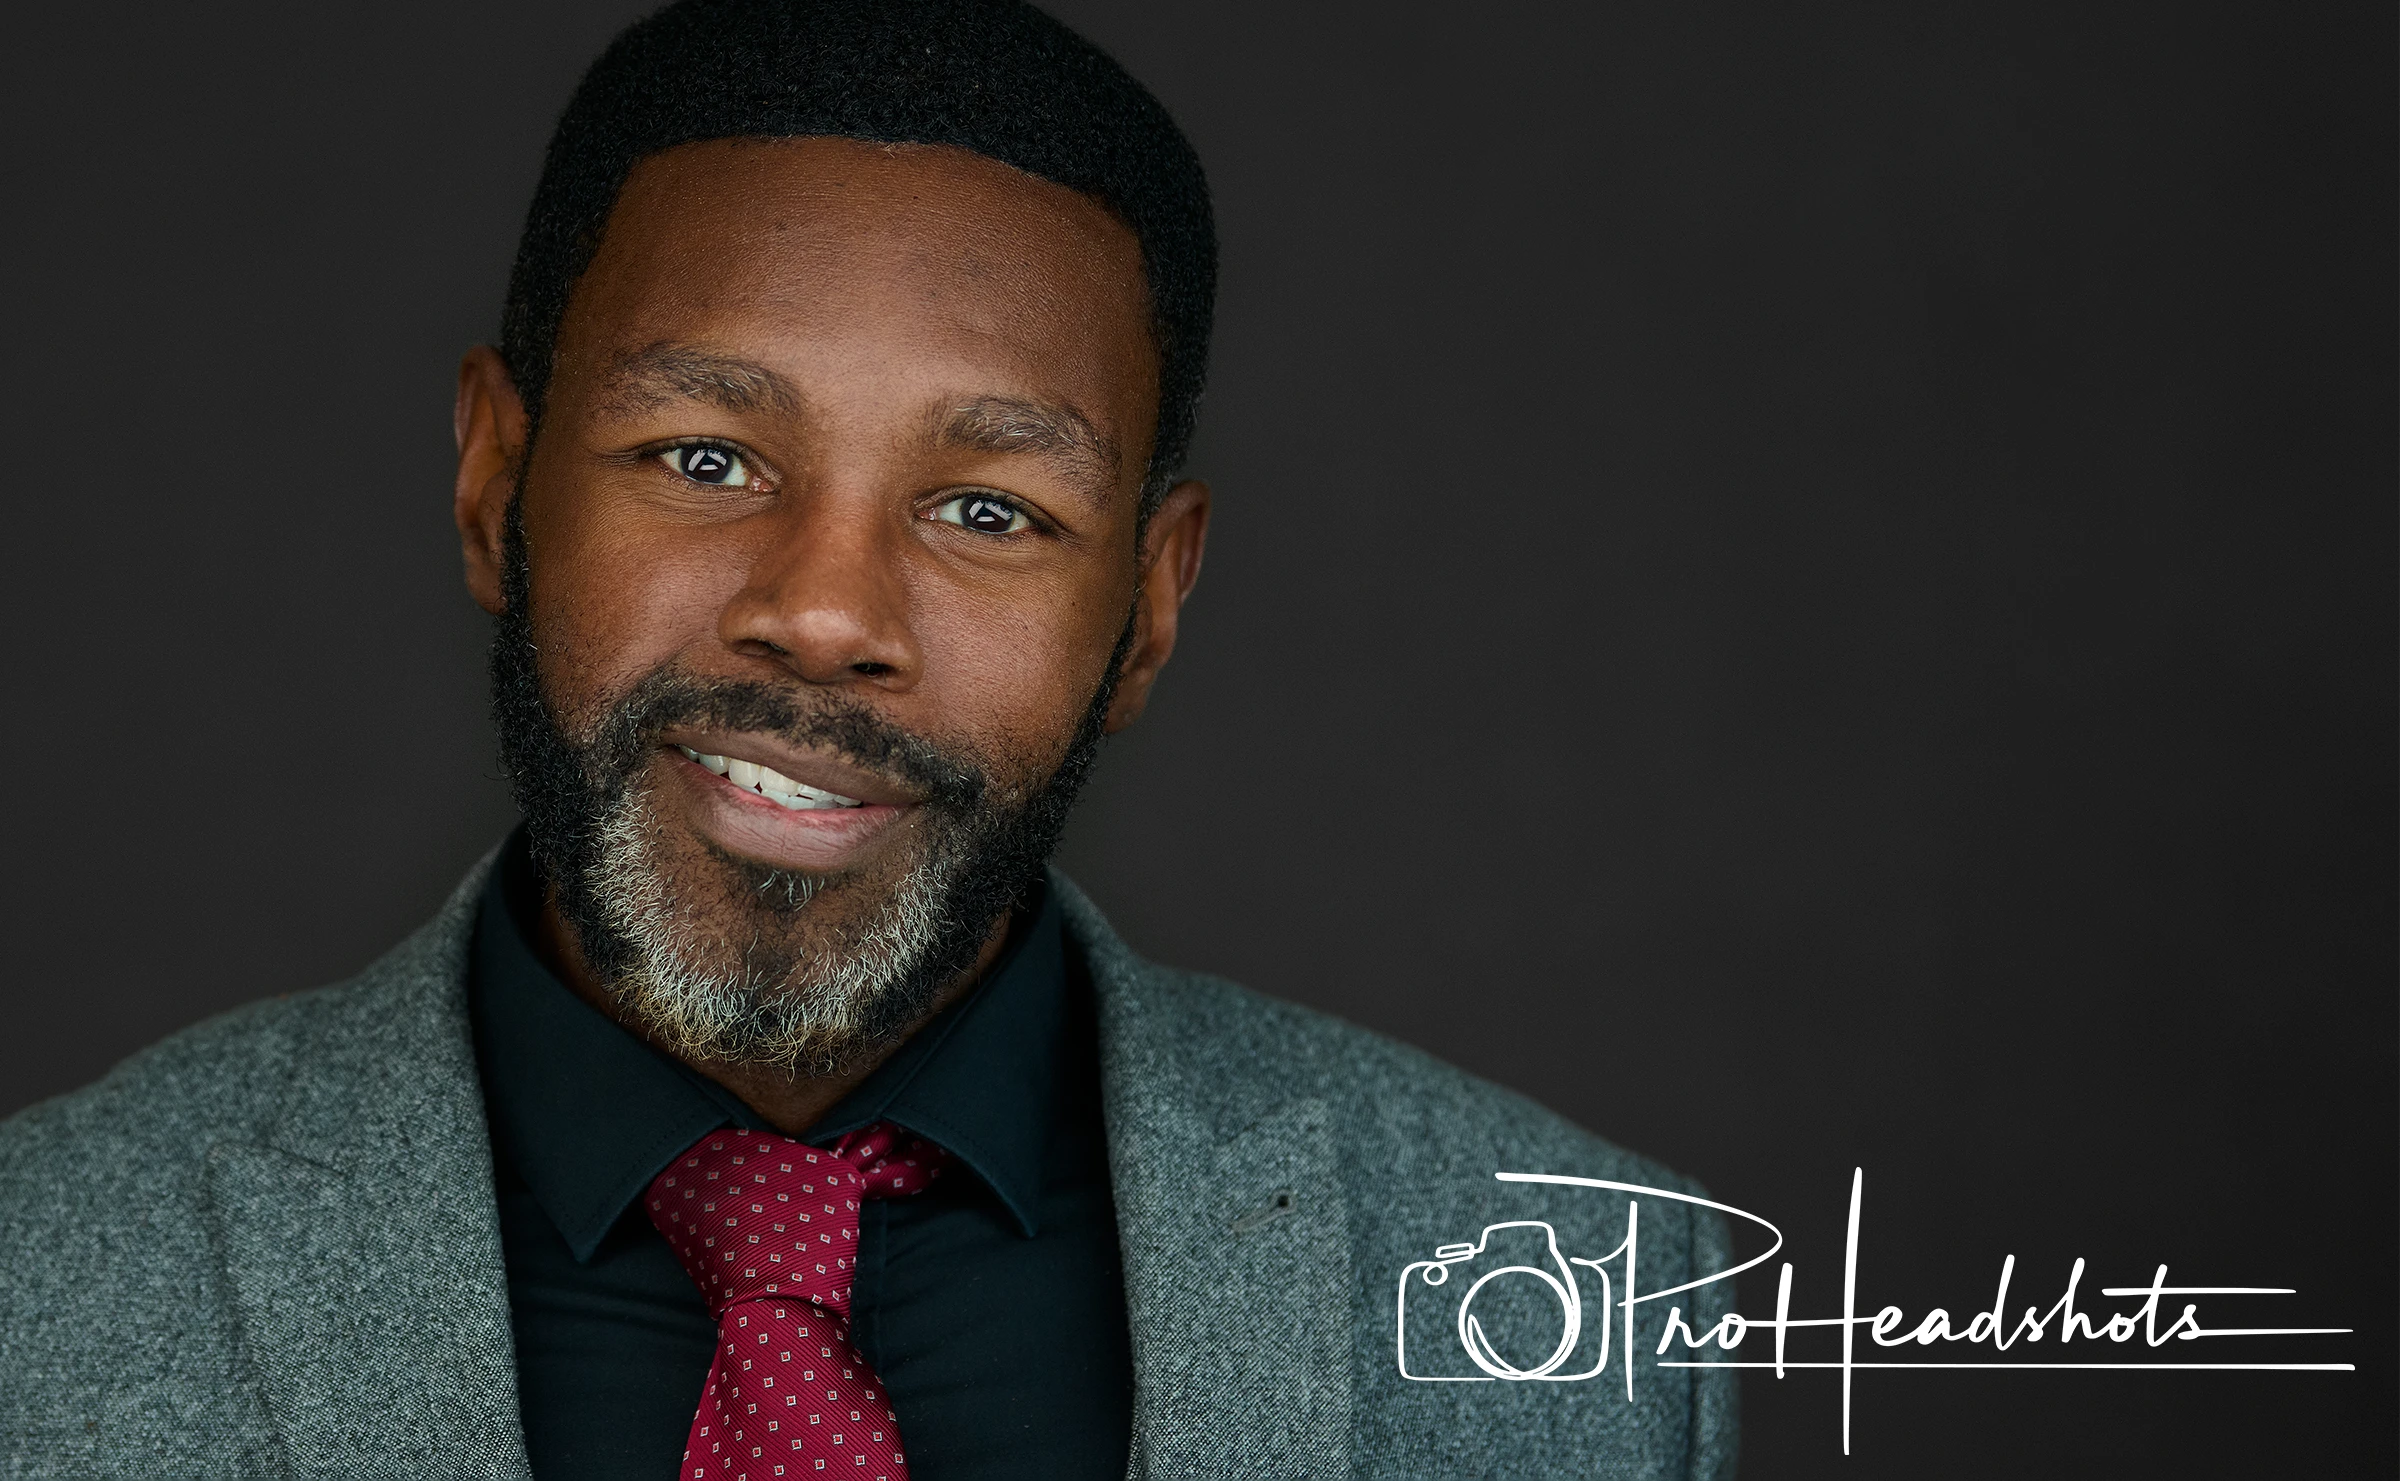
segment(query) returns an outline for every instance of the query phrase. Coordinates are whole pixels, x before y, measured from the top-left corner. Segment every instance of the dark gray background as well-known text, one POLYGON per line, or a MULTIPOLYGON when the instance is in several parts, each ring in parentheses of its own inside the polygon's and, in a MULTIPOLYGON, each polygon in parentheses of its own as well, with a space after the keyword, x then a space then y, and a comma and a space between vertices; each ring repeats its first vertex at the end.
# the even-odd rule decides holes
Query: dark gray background
MULTIPOLYGON (((2389 6, 2257 3, 1642 6, 1079 2, 1058 7, 1153 84, 1190 130, 1216 180, 1226 252, 1220 339, 1197 465, 1221 490, 1212 559, 1159 703, 1106 760, 1066 858, 1137 945, 1405 1037, 1693 1174, 1790 1230, 1802 1309, 1832 1306, 1850 1169, 1869 1174, 1862 1300, 1972 1310, 2013 1251, 2024 1298, 2051 1301, 2078 1254, 2099 1286, 2148 1278, 2301 1287, 2275 1306, 2203 1308, 2218 1324, 2357 1326, 2356 1337, 2172 1348, 2174 1358, 2357 1361, 2357 1375, 1892 1374, 1861 1380, 1856 1457, 1840 1461, 1830 1375, 1748 1385, 1749 1476, 2392 1475, 2395 1357, 2393 18, 2389 6)), ((0 1112, 81 1083, 138 1046, 226 1005, 347 975, 420 918, 510 819, 482 712, 482 618, 462 593, 447 515, 452 364, 489 333, 548 122, 629 3, 238 4, 14 7, 0 26, 8 102, 6 688, 12 744, 0 1112)))

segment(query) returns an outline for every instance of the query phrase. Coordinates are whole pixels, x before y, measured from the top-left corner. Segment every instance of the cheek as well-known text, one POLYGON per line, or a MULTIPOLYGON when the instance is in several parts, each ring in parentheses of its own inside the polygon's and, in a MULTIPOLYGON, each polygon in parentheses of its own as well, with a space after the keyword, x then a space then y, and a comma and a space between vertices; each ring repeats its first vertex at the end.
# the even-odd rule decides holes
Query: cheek
POLYGON ((920 632, 927 653, 926 695, 932 723, 952 733, 975 736, 984 750, 1021 758, 1027 773, 1046 773, 1060 758, 1100 680, 1131 601, 1129 591, 1103 590, 1084 601, 1054 588, 1045 592, 924 592, 918 604, 920 632))
POLYGON ((635 529, 630 521, 607 519, 605 509, 567 509, 546 520, 536 519, 540 505, 528 504, 526 525, 532 592, 532 625, 544 681, 554 702, 567 717, 588 718, 646 674, 711 635, 740 565, 693 542, 662 539, 658 529, 635 529))

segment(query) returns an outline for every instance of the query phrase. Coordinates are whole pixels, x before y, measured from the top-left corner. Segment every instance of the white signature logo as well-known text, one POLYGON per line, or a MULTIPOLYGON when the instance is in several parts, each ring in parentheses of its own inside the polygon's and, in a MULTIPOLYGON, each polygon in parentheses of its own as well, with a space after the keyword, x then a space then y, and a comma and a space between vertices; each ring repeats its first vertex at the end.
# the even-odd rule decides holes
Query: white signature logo
MULTIPOLYGON (((1780 1229, 1759 1215, 1703 1198, 1652 1187, 1582 1177, 1501 1172, 1500 1181, 1594 1188, 1638 1195, 1627 1203, 1623 1238, 1608 1252, 1591 1257, 1563 1253, 1553 1225, 1529 1219, 1492 1224, 1472 1243, 1447 1244, 1401 1270, 1397 1294, 1396 1343, 1399 1375, 1416 1382, 1577 1382, 1601 1376, 1611 1360, 1612 1321, 1619 1333, 1624 1396, 1634 1394, 1636 1308, 1732 1278, 1773 1258, 1784 1245, 1780 1229), (1639 1217, 1642 1197, 1698 1205, 1756 1224, 1773 1240, 1766 1252, 1731 1267, 1653 1291, 1639 1290, 1639 1217), (1511 1295, 1556 1303, 1559 1335, 1551 1353, 1523 1368, 1502 1354, 1475 1311, 1477 1299, 1502 1278, 1515 1278, 1511 1295), (1587 1304, 1583 1284, 1588 1278, 1598 1299, 1587 1304)), ((2005 1353, 2019 1343, 2039 1343, 2054 1329, 2062 1347, 2078 1339, 2123 1344, 2142 1337, 2147 1348, 2207 1338, 2339 1335, 2351 1328, 2203 1327, 2191 1301, 2161 1329, 2161 1302, 2168 1298, 2290 1295, 2285 1287, 2170 1286, 2162 1263, 2147 1286, 2102 1288, 2103 1298, 2140 1298, 2141 1305, 2100 1318, 2076 1305, 2086 1262, 2076 1259, 2061 1297, 2046 1310, 2030 1304, 2012 1326, 2008 1291, 2015 1273, 2015 1256, 2005 1257, 1993 1302, 1957 1328, 1949 1311, 1934 1307, 1912 1327, 1900 1308, 1887 1306, 1870 1318, 1857 1313, 1858 1253, 1864 1170, 1853 1172, 1840 1316, 1791 1317, 1793 1265, 1782 1263, 1773 1319, 1728 1313, 1704 1332, 1695 1332, 1678 1305, 1670 1308, 1652 1365, 1667 1368, 1795 1369, 1838 1369, 1842 1376, 1842 1449, 1849 1454, 1853 1373, 1860 1369, 1942 1368, 1947 1369, 2164 1370, 2353 1372, 2351 1363, 2112 1361, 1863 1361, 1855 1356, 1859 1328, 1884 1349, 1960 1342, 2005 1353), (1786 1360, 1787 1339, 1794 1329, 1839 1327, 1840 1360, 1786 1360), (1753 1331, 1772 1331, 1775 1356, 1759 1361, 1667 1356, 1679 1341, 1685 1353, 1713 1345, 1731 1355, 1753 1331)))

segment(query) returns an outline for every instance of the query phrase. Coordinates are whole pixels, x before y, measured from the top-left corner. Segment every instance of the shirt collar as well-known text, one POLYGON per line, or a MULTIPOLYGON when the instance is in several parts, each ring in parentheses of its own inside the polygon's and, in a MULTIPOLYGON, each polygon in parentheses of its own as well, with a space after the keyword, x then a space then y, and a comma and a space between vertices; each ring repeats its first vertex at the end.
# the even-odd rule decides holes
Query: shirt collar
POLYGON ((969 1167, 997 1194, 1028 1238, 1038 1230, 1038 1206, 1068 1004, 1064 921, 1054 893, 1044 883, 984 983, 913 1036, 810 1129, 807 1140, 823 1144, 877 1121, 890 1120, 937 1143, 969 1167))
MULTIPOLYGON (((539 960, 527 937, 539 896, 521 833, 504 851, 479 908, 472 953, 470 998, 485 1095, 496 1143, 580 1261, 587 1261, 656 1175, 691 1143, 725 1123, 763 1130, 763 1123, 732 1093, 661 1053, 576 996, 539 960)), ((891 1120, 938 1143, 992 1190, 1027 1237, 1034 1235, 1067 1002, 1064 927, 1055 894, 1045 886, 1018 919, 1007 948, 979 986, 908 1040, 804 1135, 820 1146, 878 1120, 891 1120)))

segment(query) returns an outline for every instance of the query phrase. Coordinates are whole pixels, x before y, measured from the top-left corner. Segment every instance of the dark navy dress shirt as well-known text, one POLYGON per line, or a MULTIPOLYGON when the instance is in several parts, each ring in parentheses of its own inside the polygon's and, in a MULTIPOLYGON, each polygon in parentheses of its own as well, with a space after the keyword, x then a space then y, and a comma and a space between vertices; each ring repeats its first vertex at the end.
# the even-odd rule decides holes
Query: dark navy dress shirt
MULTIPOLYGON (((923 1194, 864 1202, 852 1334, 892 1397, 915 1479, 1123 1477, 1130 1443, 1131 1363, 1101 1114, 1090 982, 1046 891, 1019 919, 1003 956, 979 987, 920 1031, 804 1136, 818 1146, 885 1118, 936 1141, 954 1156, 950 1169, 923 1194)), ((684 1148, 720 1125, 767 1129, 732 1093, 659 1053, 571 993, 529 946, 538 895, 521 836, 506 848, 480 911, 471 961, 470 1006, 494 1145, 499 1221, 513 1316, 521 1414, 536 1477, 671 1481, 715 1351, 715 1325, 695 1288, 638 1203, 649 1182, 684 1148)))

